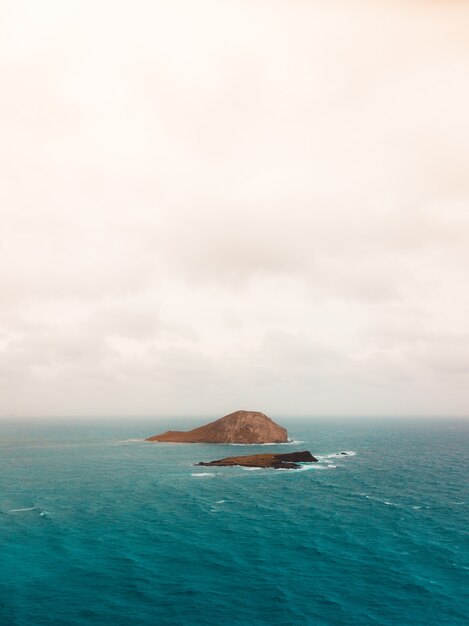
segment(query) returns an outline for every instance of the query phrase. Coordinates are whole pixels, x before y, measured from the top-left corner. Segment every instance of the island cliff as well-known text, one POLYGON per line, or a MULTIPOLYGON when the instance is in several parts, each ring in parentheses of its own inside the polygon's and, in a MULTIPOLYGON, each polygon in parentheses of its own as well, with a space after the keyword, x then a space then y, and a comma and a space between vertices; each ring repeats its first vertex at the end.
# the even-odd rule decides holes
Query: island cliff
POLYGON ((237 466, 263 468, 286 469, 301 469, 300 463, 307 463, 319 461, 308 451, 297 452, 282 454, 273 454, 269 453, 244 456, 230 457, 209 462, 201 462, 197 464, 200 466, 237 466))
POLYGON ((147 441, 156 442, 201 443, 227 443, 250 444, 275 443, 283 443, 288 441, 288 435, 287 430, 276 424, 268 417, 262 413, 254 411, 239 410, 210 423, 187 432, 177 431, 170 431, 147 438, 147 441))

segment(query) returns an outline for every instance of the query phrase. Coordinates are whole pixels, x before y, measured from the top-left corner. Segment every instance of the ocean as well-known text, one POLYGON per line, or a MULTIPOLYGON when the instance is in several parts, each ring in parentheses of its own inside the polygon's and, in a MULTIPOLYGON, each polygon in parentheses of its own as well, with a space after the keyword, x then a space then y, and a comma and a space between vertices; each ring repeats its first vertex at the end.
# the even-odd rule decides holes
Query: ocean
MULTIPOLYGON (((149 626, 294 626, 408 626, 468 626, 469 618, 469 421, 451 420, 292 419, 283 421, 294 441, 290 444, 258 446, 145 443, 143 438, 169 428, 170 422, 131 419, 112 422, 0 422, 0 626, 149 626), (245 453, 310 450, 320 461, 301 470, 257 470, 197 467, 193 463, 245 453)), ((185 425, 172 419, 172 428, 185 425)))

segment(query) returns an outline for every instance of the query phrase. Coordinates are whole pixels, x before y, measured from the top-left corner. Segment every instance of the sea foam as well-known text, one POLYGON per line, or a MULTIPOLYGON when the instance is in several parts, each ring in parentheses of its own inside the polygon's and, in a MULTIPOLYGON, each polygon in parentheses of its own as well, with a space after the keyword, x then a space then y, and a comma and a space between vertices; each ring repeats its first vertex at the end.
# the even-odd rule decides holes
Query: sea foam
POLYGON ((216 476, 216 473, 200 472, 202 473, 191 473, 191 476, 194 477, 212 477, 216 476))
POLYGON ((33 506, 33 507, 22 508, 14 509, 9 510, 10 513, 18 512, 31 511, 36 509, 38 507, 33 506))

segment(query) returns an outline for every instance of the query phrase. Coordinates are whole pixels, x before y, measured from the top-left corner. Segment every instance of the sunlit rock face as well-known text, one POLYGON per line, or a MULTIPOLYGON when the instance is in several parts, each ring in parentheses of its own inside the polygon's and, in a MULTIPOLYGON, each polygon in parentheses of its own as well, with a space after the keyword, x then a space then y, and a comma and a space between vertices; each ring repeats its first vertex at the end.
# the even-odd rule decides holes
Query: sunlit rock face
POLYGON ((287 442, 288 438, 287 430, 275 423, 262 412, 239 410, 210 423, 187 432, 175 431, 170 431, 147 438, 147 441, 160 442, 203 443, 235 443, 246 444, 279 443, 287 442))

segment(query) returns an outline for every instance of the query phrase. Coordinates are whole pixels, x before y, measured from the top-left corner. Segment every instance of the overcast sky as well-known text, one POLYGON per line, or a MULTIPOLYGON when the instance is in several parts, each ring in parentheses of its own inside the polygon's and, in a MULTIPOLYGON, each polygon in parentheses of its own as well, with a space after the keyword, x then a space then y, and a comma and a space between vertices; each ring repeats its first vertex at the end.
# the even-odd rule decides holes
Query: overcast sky
POLYGON ((0 0, 0 416, 223 415, 242 407, 273 415, 469 415, 469 2, 444 0, 101 0, 0 0))

